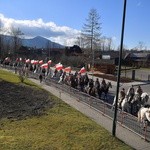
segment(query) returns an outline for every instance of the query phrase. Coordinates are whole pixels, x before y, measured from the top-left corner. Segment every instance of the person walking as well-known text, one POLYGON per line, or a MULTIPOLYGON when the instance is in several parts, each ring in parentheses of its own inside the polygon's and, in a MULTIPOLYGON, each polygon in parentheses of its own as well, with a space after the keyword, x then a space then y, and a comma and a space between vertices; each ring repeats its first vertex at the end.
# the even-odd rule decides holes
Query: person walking
POLYGON ((42 82, 43 78, 42 74, 40 74, 39 76, 40 84, 42 82))

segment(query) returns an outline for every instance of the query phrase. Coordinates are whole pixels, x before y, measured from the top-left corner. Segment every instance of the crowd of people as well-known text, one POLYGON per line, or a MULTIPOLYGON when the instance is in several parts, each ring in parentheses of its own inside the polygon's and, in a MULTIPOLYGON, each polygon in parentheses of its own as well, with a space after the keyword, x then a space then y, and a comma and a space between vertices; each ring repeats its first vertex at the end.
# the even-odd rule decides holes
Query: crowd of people
MULTIPOLYGON (((100 99, 102 94, 102 93, 107 94, 109 87, 104 78, 100 81, 99 82, 99 78, 96 78, 95 82, 92 77, 90 79, 87 73, 82 74, 77 71, 73 73, 71 72, 65 72, 65 71, 61 69, 59 70, 55 69, 54 71, 50 68, 45 69, 45 68, 40 67, 40 64, 36 64, 26 63, 22 64, 22 66, 18 66, 21 64, 16 62, 15 64, 14 62, 15 72, 15 73, 19 72, 19 74, 26 75, 28 75, 29 72, 38 73, 40 82, 41 82, 47 77, 53 78, 57 78, 58 79, 58 83, 64 83, 69 85, 73 88, 79 89, 80 91, 85 92, 91 95, 96 97, 97 95, 100 99)), ((119 93, 119 106, 121 109, 121 104, 123 100, 123 99, 128 98, 128 102, 131 102, 132 104, 132 101, 135 96, 135 95, 141 97, 143 91, 140 85, 135 90, 132 84, 132 86, 126 91, 125 92, 125 88, 122 88, 119 93)), ((6 65, 5 62, 4 64, 6 65)))
POLYGON ((133 98, 135 94, 139 96, 140 98, 141 96, 143 92, 143 91, 140 85, 135 89, 137 90, 135 90, 133 85, 130 87, 129 88, 126 93, 124 88, 121 89, 119 93, 119 98, 121 102, 126 96, 130 99, 129 101, 131 101, 133 98))
POLYGON ((120 109, 124 109, 122 107, 123 104, 122 104, 125 99, 129 107, 128 106, 128 110, 124 110, 134 115, 136 115, 136 114, 138 110, 141 106, 142 102, 141 101, 141 96, 143 92, 143 90, 139 84, 136 89, 135 89, 133 85, 131 85, 127 91, 127 93, 123 87, 120 91, 119 94, 118 104, 120 109))
MULTIPOLYGON (((40 74, 39 75, 39 79, 41 84, 43 80, 43 79, 47 79, 48 77, 52 78, 56 78, 58 79, 58 83, 64 83, 69 85, 73 88, 79 89, 80 91, 85 92, 91 95, 96 97, 97 95, 100 99, 102 94, 104 91, 106 96, 108 91, 107 84, 104 78, 100 81, 99 82, 99 78, 96 78, 95 82, 94 79, 89 77, 87 73, 80 73, 77 71, 73 73, 71 72, 66 72, 62 69, 58 70, 56 69, 54 70, 50 67, 46 68, 42 68, 40 64, 32 64, 31 62, 29 63, 24 63, 21 61, 15 61, 12 66, 15 68, 15 72, 16 74, 19 73, 19 74, 24 76, 28 76, 29 72, 36 73, 40 74), (107 87, 107 91, 106 89, 107 87)), ((7 65, 7 63, 5 61, 1 64, 6 65, 7 65)))
POLYGON ((102 81, 99 81, 99 78, 96 78, 95 82, 91 77, 90 79, 87 73, 83 74, 80 73, 76 71, 73 73, 68 73, 68 74, 62 70, 58 71, 55 69, 53 74, 52 77, 53 78, 58 77, 59 75, 59 79, 58 83, 62 83, 62 82, 67 84, 71 86, 72 87, 77 89, 77 87, 80 91, 85 92, 86 88, 88 87, 90 90, 89 91, 93 88, 99 89, 97 88, 104 87, 105 89, 106 85, 106 82, 104 78, 103 77, 102 81))

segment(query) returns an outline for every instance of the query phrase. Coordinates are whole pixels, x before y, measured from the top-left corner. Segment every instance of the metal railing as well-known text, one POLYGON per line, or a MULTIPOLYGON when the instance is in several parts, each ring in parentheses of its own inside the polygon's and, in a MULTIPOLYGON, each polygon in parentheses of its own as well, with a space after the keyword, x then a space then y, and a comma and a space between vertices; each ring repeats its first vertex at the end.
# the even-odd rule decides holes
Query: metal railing
MULTIPOLYGON (((61 84, 57 82, 59 81, 53 79, 49 77, 48 76, 45 80, 45 84, 52 86, 58 89, 61 95, 62 92, 66 94, 68 94, 72 97, 76 98, 78 101, 83 103, 87 105, 93 109, 97 110, 99 112, 103 115, 113 120, 114 112, 112 108, 112 105, 103 101, 103 100, 97 98, 89 95, 89 94, 80 91, 80 90, 72 88, 72 87, 65 84, 61 84)), ((123 127, 126 128, 132 132, 133 132, 142 138, 147 141, 150 141, 150 127, 148 126, 147 126, 143 129, 145 130, 141 129, 140 123, 137 122, 137 117, 125 112, 123 112, 119 109, 118 108, 117 120, 118 124, 123 127)), ((29 78, 39 79, 39 74, 37 73, 30 72, 29 74, 29 78)), ((14 68, 12 67, 5 67, 5 68, 10 70, 14 70, 14 68)))

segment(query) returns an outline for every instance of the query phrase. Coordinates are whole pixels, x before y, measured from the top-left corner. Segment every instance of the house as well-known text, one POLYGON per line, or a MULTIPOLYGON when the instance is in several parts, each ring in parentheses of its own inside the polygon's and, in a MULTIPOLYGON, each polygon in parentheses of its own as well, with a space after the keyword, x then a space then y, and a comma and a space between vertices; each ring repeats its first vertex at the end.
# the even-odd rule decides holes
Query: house
MULTIPOLYGON (((116 65, 118 65, 119 59, 119 51, 95 51, 94 66, 95 70, 99 71, 106 74, 115 74, 116 65)), ((123 57, 124 59, 125 53, 124 51, 122 55, 123 55, 122 59, 123 57)), ((123 58, 122 61, 123 63, 123 58)))
POLYGON ((124 58, 125 61, 127 65, 139 67, 150 67, 150 52, 129 52, 129 54, 128 52, 124 58))
POLYGON ((114 60, 106 59, 97 59, 94 61, 94 65, 95 71, 99 71, 106 74, 114 74, 115 72, 115 67, 116 69, 115 65, 114 60))
MULTIPOLYGON (((115 74, 115 70, 119 63, 119 59, 120 51, 110 50, 112 51, 95 51, 94 54, 94 66, 95 70, 97 70, 103 73, 110 74, 115 74)), ((128 58, 130 58, 128 54, 130 52, 124 51, 122 53, 121 65, 126 65, 130 63, 128 62, 130 62, 128 58)), ((87 62, 91 67, 93 59, 92 54, 90 55, 86 54, 87 62)), ((90 68, 89 66, 88 70, 90 68)), ((132 63, 132 58, 131 61, 132 63)))

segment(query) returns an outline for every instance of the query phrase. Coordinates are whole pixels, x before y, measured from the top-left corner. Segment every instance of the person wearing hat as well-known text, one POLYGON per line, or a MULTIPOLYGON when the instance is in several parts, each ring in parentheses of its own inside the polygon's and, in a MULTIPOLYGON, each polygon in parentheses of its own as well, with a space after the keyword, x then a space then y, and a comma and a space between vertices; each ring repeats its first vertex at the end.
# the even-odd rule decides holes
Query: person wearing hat
POLYGON ((140 85, 137 87, 135 94, 136 93, 137 95, 138 93, 140 97, 141 96, 143 92, 143 91, 140 85))
POLYGON ((130 87, 129 88, 127 92, 127 96, 129 99, 130 102, 133 98, 135 94, 135 91, 133 85, 130 87))
POLYGON ((90 79, 89 82, 89 87, 92 88, 94 87, 94 85, 93 81, 94 83, 93 79, 90 79))
POLYGON ((106 82, 104 78, 103 78, 101 82, 101 87, 104 88, 106 87, 106 82))
POLYGON ((126 95, 125 93, 125 89, 123 87, 119 93, 119 108, 121 108, 121 104, 126 95))

